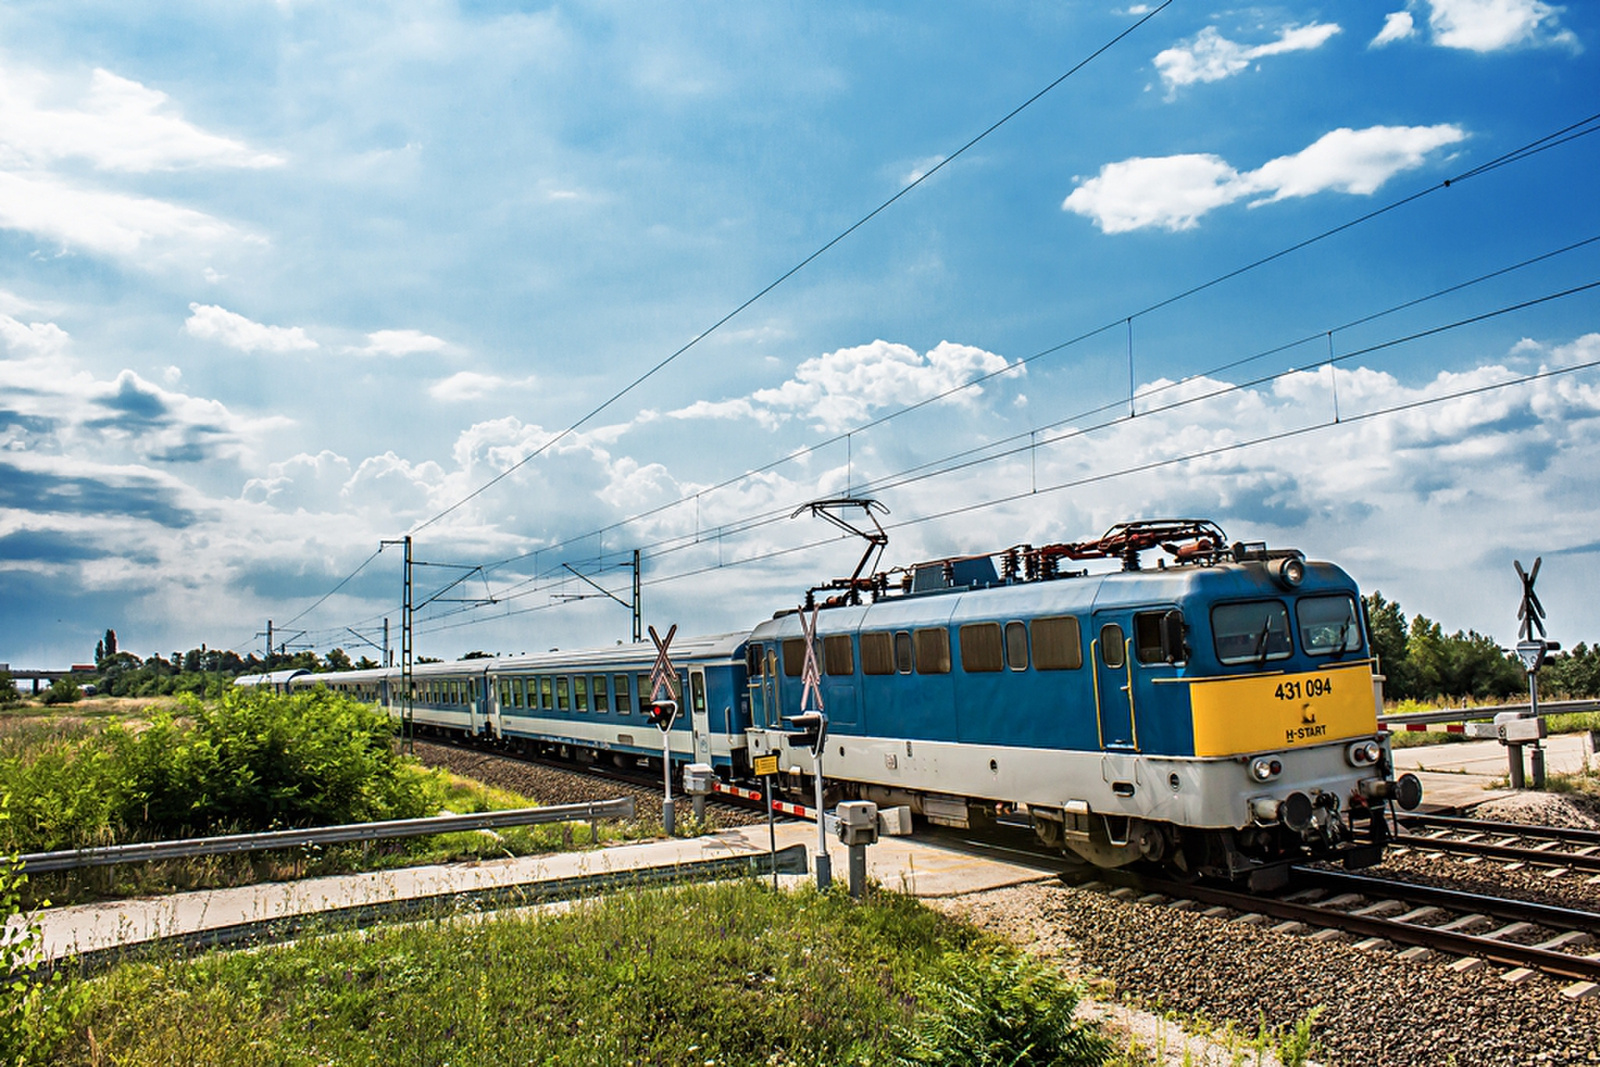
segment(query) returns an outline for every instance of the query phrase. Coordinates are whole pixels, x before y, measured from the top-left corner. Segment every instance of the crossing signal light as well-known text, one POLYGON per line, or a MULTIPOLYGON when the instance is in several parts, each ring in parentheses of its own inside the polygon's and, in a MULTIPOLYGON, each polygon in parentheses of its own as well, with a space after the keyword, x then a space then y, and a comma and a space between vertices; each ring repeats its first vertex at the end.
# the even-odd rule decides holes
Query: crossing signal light
POLYGON ((785 716, 784 720, 791 728, 787 735, 791 746, 805 745, 810 748, 814 755, 820 751, 826 740, 827 724, 827 717, 821 711, 809 711, 797 715, 785 716))
POLYGON ((677 713, 677 704, 674 700, 651 701, 647 715, 651 724, 663 730, 669 729, 677 713))

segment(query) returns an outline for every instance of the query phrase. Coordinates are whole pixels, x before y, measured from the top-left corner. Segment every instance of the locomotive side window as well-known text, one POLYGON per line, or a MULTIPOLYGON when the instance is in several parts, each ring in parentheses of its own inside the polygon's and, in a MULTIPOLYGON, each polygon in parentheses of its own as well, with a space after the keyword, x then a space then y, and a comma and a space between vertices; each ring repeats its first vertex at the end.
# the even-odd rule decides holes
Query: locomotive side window
POLYGON ((1287 609, 1276 599, 1232 604, 1218 605, 1211 610, 1215 649, 1222 664, 1247 664, 1287 658, 1293 653, 1287 609))
POLYGON ((828 676, 848 676, 854 674, 854 659, 850 634, 825 636, 823 640, 824 668, 828 676))
POLYGON ((918 629, 914 634, 917 673, 922 674, 945 674, 950 672, 950 652, 948 631, 942 627, 934 629, 918 629))
POLYGON ((1039 670, 1079 669, 1083 664, 1079 620, 1073 616, 1039 618, 1032 621, 1032 649, 1035 668, 1039 670))
POLYGON ((906 631, 898 631, 894 636, 896 672, 904 674, 912 673, 914 660, 912 638, 910 633, 906 631))
POLYGON ((1125 663, 1125 641, 1124 632, 1118 623, 1108 623, 1102 627, 1099 638, 1102 663, 1110 669, 1121 669, 1125 663))
POLYGON ((1354 601, 1350 596, 1341 594, 1300 598, 1295 607, 1302 647, 1308 655, 1321 655, 1359 651, 1361 644, 1361 628, 1354 601))
POLYGON ((613 677, 613 708, 617 714, 629 714, 631 708, 630 695, 630 680, 626 674, 618 674, 613 677))
POLYGON ((958 638, 964 672, 998 672, 1002 670, 1002 631, 999 623, 979 623, 959 627, 958 638))
POLYGON ((763 676, 764 658, 763 646, 758 643, 752 643, 747 646, 746 658, 747 674, 751 679, 763 676))
POLYGON ((1014 621, 1006 624, 1004 632, 1006 663, 1011 671, 1026 671, 1029 661, 1027 624, 1014 621))
POLYGON ((887 632, 870 632, 860 634, 860 652, 862 663, 862 672, 866 675, 887 675, 895 673, 893 642, 893 636, 887 632))
POLYGON ((1175 608, 1162 611, 1139 612, 1134 615, 1134 646, 1136 657, 1141 664, 1176 663, 1187 659, 1187 650, 1183 635, 1185 630, 1182 613, 1175 608))
POLYGON ((788 677, 799 677, 802 673, 805 650, 805 642, 801 639, 789 639, 782 642, 783 664, 784 674, 788 677))
POLYGON ((570 710, 570 679, 566 676, 561 676, 556 679, 557 710, 565 712, 570 710))

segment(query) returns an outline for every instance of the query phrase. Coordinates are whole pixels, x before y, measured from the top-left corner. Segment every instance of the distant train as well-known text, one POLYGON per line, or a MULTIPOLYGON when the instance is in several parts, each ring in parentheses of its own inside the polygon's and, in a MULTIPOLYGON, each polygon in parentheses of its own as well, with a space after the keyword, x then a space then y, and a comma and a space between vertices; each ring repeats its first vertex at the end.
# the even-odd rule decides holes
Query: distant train
MULTIPOLYGON (((1198 519, 1119 524, 1100 539, 937 561, 829 584, 834 594, 736 633, 673 642, 684 713, 671 733, 673 763, 707 763, 727 782, 749 779, 754 756, 776 754, 794 793, 804 792, 815 760, 784 720, 802 710, 806 618, 816 618, 817 683, 828 724, 823 760, 829 800, 860 799, 905 806, 934 824, 967 828, 1000 818, 1028 818, 1040 839, 1107 868, 1142 861, 1180 871, 1271 884, 1294 862, 1334 858, 1358 868, 1382 857, 1390 804, 1415 808, 1422 792, 1415 776, 1394 777, 1386 735, 1376 724, 1382 698, 1358 588, 1340 567, 1260 544, 1230 543, 1216 525, 1198 519), (1120 571, 1064 571, 1063 562, 1120 560, 1120 571), (1142 552, 1165 553, 1154 570, 1141 567, 1142 552)), ((661 761, 661 734, 647 723, 653 646, 642 645, 420 665, 413 670, 413 721, 422 730, 586 760, 661 761)), ((239 684, 327 685, 397 710, 401 703, 397 668, 329 674, 255 676, 239 684)))

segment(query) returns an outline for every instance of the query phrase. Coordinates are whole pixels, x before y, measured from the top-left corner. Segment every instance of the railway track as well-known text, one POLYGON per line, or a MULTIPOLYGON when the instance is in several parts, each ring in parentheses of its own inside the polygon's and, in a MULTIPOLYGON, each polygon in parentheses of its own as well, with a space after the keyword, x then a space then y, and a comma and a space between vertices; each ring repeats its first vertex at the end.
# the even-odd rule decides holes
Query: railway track
POLYGON ((1600 991, 1600 954, 1590 951, 1600 930, 1600 913, 1457 891, 1332 870, 1297 867, 1287 890, 1267 896, 1207 883, 1185 883, 1123 871, 1097 871, 1078 888, 1099 888, 1121 899, 1188 909, 1203 908, 1203 914, 1287 933, 1305 933, 1314 938, 1353 936, 1361 948, 1403 947, 1400 957, 1416 961, 1441 952, 1457 958, 1448 966, 1462 972, 1493 964, 1509 968, 1502 977, 1514 985, 1540 974, 1570 983, 1562 990, 1575 999, 1600 991))
POLYGON ((1563 869, 1592 875, 1591 881, 1600 881, 1600 830, 1565 828, 1434 815, 1408 815, 1399 818, 1401 831, 1391 839, 1398 849, 1410 849, 1425 853, 1455 854, 1553 869, 1563 869))

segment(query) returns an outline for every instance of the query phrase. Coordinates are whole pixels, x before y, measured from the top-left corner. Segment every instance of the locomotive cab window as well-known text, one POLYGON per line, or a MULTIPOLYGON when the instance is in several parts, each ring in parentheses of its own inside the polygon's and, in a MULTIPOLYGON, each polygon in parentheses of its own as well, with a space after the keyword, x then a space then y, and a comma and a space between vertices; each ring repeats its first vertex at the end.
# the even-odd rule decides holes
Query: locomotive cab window
POLYGON ((1303 649, 1310 655, 1328 655, 1359 651, 1362 643, 1361 625, 1354 600, 1347 594, 1303 597, 1294 606, 1303 649))
POLYGON ((1134 615, 1134 646, 1136 657, 1141 664, 1171 664, 1183 661, 1187 658, 1184 640, 1184 626, 1182 613, 1176 609, 1160 611, 1139 612, 1134 615))
POLYGON ((863 675, 889 675, 895 672, 892 634, 885 632, 870 632, 860 634, 860 651, 863 675))
POLYGON ((1268 661, 1289 658, 1293 649, 1287 610, 1277 599, 1218 605, 1212 609, 1211 617, 1216 653, 1223 664, 1263 664, 1268 661))
POLYGON ((752 679, 761 677, 763 673, 764 659, 763 646, 758 643, 752 643, 747 646, 746 659, 747 674, 752 679))

